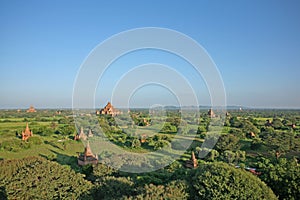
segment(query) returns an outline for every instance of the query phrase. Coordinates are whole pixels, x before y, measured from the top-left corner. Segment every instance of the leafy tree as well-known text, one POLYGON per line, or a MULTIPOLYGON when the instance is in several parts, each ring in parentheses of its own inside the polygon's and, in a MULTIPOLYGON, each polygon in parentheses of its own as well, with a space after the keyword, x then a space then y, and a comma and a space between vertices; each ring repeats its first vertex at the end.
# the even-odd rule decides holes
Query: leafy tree
POLYGON ((101 179, 101 181, 97 182, 96 186, 94 187, 93 194, 93 198, 96 199, 123 199, 127 196, 131 196, 136 195, 136 194, 133 181, 128 177, 122 177, 106 176, 101 179))
POLYGON ((104 164, 98 163, 97 165, 93 166, 92 174, 93 180, 99 179, 105 176, 108 176, 114 173, 115 171, 116 170, 104 164))
POLYGON ((224 163, 213 162, 215 163, 201 165, 195 170, 191 171, 191 177, 193 177, 191 182, 192 188, 191 199, 204 199, 217 200, 238 199, 242 200, 257 199, 263 199, 268 200, 277 199, 271 189, 266 186, 266 184, 261 181, 255 176, 247 172, 242 169, 237 169, 224 163))
POLYGON ((134 140, 133 138, 132 145, 130 145, 134 148, 138 148, 141 147, 141 143, 139 139, 135 138, 134 140))
POLYGON ((54 130, 56 129, 57 125, 57 123, 53 122, 50 123, 50 128, 54 130))
POLYGON ((188 184, 184 181, 181 180, 177 181, 172 181, 165 186, 163 185, 158 185, 148 184, 144 186, 139 195, 133 197, 127 198, 130 199, 152 200, 157 199, 188 199, 189 195, 188 192, 188 184))
POLYGON ((206 136, 207 131, 209 128, 209 126, 205 127, 207 126, 203 127, 205 126, 198 126, 197 133, 198 135, 199 133, 199 137, 202 139, 204 139, 206 136))
POLYGON ((182 168, 182 164, 178 161, 175 161, 172 163, 168 166, 167 165, 167 169, 166 167, 167 171, 173 173, 177 170, 181 169, 182 168))
POLYGON ((247 133, 254 132, 252 133, 257 134, 259 133, 259 129, 255 126, 249 121, 248 120, 244 120, 242 123, 241 128, 242 126, 242 130, 243 132, 249 134, 247 133))
POLYGON ((269 147, 271 151, 274 150, 277 158, 283 153, 285 153, 291 150, 294 146, 294 134, 291 132, 279 132, 275 131, 266 135, 263 135, 262 141, 263 140, 265 144, 265 145, 269 147))
POLYGON ((231 117, 229 121, 231 127, 240 128, 242 125, 241 121, 236 117, 231 117))
POLYGON ((209 154, 209 160, 213 161, 217 158, 219 157, 219 152, 213 149, 212 149, 210 153, 209 154))
POLYGON ((189 128, 187 125, 183 126, 181 126, 183 125, 179 126, 177 130, 178 132, 179 133, 183 135, 187 135, 188 134, 190 129, 189 128))
POLYGON ((215 149, 220 152, 223 152, 227 150, 234 151, 238 150, 240 147, 239 142, 239 138, 231 134, 220 135, 218 142, 216 144, 215 149))
POLYGON ((217 158, 218 158, 220 154, 219 153, 217 150, 205 148, 200 148, 198 152, 197 153, 201 155, 201 154, 204 155, 206 154, 207 155, 204 159, 208 161, 213 161, 217 158))
POLYGON ((31 137, 27 140, 31 143, 37 145, 39 145, 43 143, 42 139, 40 137, 34 136, 35 137, 31 137))
POLYGON ((292 124, 292 122, 288 119, 284 119, 282 122, 283 125, 286 126, 292 124))
POLYGON ((233 163, 234 159, 235 161, 236 154, 234 152, 227 150, 223 152, 222 155, 224 161, 229 163, 233 163))
POLYGON ((235 152, 236 156, 235 157, 235 163, 238 164, 241 162, 244 162, 246 159, 246 152, 244 151, 239 150, 235 152))
POLYGON ((160 132, 167 133, 176 133, 177 131, 177 130, 176 126, 175 126, 168 122, 167 122, 165 123, 164 124, 164 125, 160 132))
POLYGON ((176 127, 176 128, 180 125, 181 121, 181 118, 177 116, 176 117, 174 112, 173 114, 168 114, 170 115, 166 120, 167 123, 168 121, 171 125, 176 127))
POLYGON ((299 199, 300 195, 300 167, 296 159, 287 160, 286 158, 281 158, 277 161, 271 162, 267 159, 263 159, 258 165, 260 170, 262 174, 260 177, 274 192, 275 194, 279 196, 279 199, 286 200, 294 200, 299 199))
POLYGON ((284 126, 283 125, 280 119, 276 118, 274 118, 272 122, 272 127, 274 127, 274 129, 280 129, 284 126))
POLYGON ((71 135, 73 135, 75 131, 75 127, 71 125, 67 125, 63 126, 58 129, 61 134, 66 136, 71 135))
POLYGON ((266 136, 270 133, 271 133, 275 132, 274 128, 269 126, 267 126, 262 128, 261 127, 261 132, 260 137, 262 138, 266 136))
POLYGON ((245 132, 238 128, 233 128, 228 132, 231 134, 235 136, 240 139, 244 139, 246 135, 244 134, 248 132, 245 132))
POLYGON ((155 142, 154 146, 154 150, 158 150, 163 148, 167 146, 168 147, 172 146, 171 145, 168 141, 164 140, 159 140, 155 142))
POLYGON ((235 152, 227 150, 223 152, 221 156, 223 160, 224 161, 228 163, 234 163, 236 165, 240 164, 240 162, 244 162, 246 158, 246 153, 245 151, 241 151, 239 150, 235 152))
POLYGON ((17 160, 8 160, 0 161, 0 187, 5 188, 8 199, 20 199, 18 198, 27 199, 78 199, 81 195, 89 193, 92 186, 90 182, 84 180, 82 175, 76 173, 68 167, 62 166, 57 163, 52 162, 40 157, 31 157, 17 160))
POLYGON ((66 118, 61 118, 58 120, 58 124, 68 124, 69 122, 70 121, 66 118))
POLYGON ((263 143, 260 138, 254 138, 251 142, 250 148, 253 150, 257 150, 261 148, 263 144, 263 143))
POLYGON ((198 126, 197 133, 198 134, 206 133, 207 132, 206 127, 202 126, 198 126))
POLYGON ((37 131, 34 132, 35 135, 35 133, 40 135, 43 136, 49 136, 53 134, 54 132, 51 128, 43 126, 39 127, 37 131))
POLYGON ((249 121, 255 126, 259 125, 258 124, 258 120, 251 117, 249 117, 249 121))

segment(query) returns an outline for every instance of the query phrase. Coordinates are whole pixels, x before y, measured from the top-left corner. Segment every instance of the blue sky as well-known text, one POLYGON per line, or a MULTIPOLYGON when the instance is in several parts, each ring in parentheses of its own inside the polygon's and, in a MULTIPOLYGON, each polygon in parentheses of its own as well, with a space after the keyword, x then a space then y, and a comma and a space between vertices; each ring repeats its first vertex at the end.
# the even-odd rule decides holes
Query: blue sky
MULTIPOLYGON (((80 66, 91 50, 101 42, 113 35, 129 29, 144 27, 162 27, 176 30, 190 36, 205 48, 216 64, 222 76, 226 91, 228 104, 256 107, 300 108, 300 78, 300 3, 296 0, 278 1, 274 0, 255 1, 136 1, 16 1, 1 1, 0 2, 0 95, 0 108, 25 108, 32 104, 38 108, 47 107, 71 107, 73 86, 78 71, 80 66)), ((150 86, 135 93, 136 104, 141 107, 143 103, 147 106, 155 103, 172 104, 176 101, 169 91, 150 86), (143 99, 147 94, 151 96, 159 95, 155 102, 149 98, 143 99)), ((103 78, 102 83, 107 91, 103 93, 100 87, 97 91, 96 100, 101 107, 110 99, 108 88, 113 88, 114 80, 122 74, 117 65, 103 78)), ((167 55, 150 52, 144 58, 140 55, 148 52, 141 52, 132 57, 125 59, 129 67, 135 67, 130 65, 130 59, 138 58, 140 63, 153 61, 170 63, 167 55)), ((194 77, 192 73, 185 73, 186 77, 198 91, 197 95, 201 98, 200 104, 210 104, 207 94, 203 81, 194 77)), ((190 67, 182 62, 182 66, 174 65, 175 69, 180 71, 180 67, 190 67)))

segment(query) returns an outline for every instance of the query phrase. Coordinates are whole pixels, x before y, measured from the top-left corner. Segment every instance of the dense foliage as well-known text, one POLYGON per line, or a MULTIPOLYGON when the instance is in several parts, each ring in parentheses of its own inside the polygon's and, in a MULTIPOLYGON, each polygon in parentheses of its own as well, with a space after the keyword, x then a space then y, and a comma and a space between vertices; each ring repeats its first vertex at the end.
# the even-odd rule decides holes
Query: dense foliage
POLYGON ((18 199, 22 196, 22 199, 77 199, 88 193, 92 186, 92 184, 84 179, 82 175, 76 173, 67 166, 62 166, 58 164, 39 157, 28 157, 30 158, 16 160, 0 161, 0 184, 2 195, 7 197, 9 199, 18 199))
POLYGON ((224 163, 213 163, 211 164, 200 165, 199 168, 192 172, 192 179, 191 183, 193 187, 194 191, 194 199, 209 199, 213 200, 232 199, 246 200, 253 199, 263 199, 268 200, 277 199, 271 189, 267 187, 268 186, 250 173, 240 169, 235 169, 235 168, 224 163))
POLYGON ((268 159, 263 159, 258 165, 262 173, 260 177, 263 181, 267 183, 274 192, 275 194, 279 196, 279 199, 286 200, 294 200, 299 199, 300 195, 300 167, 295 159, 288 160, 284 158, 280 158, 280 159, 272 162, 268 159))

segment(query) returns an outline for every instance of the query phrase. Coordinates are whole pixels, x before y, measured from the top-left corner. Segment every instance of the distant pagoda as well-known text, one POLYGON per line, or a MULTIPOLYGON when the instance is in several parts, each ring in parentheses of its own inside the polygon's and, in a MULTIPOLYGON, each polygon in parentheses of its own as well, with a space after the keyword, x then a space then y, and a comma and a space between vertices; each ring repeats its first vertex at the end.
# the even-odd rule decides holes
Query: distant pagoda
POLYGON ((91 150, 89 143, 89 141, 88 141, 86 146, 84 150, 84 153, 79 155, 78 160, 78 165, 83 166, 88 164, 92 164, 96 165, 98 162, 98 156, 93 154, 93 152, 91 150))
POLYGON ((208 112, 208 116, 211 118, 217 117, 216 116, 212 109, 209 109, 208 112))
POLYGON ((87 138, 87 137, 84 133, 83 128, 82 126, 81 129, 79 133, 78 133, 74 136, 74 140, 81 140, 79 139, 86 140, 87 138))
POLYGON ((94 136, 91 129, 89 129, 88 137, 93 137, 94 136))
POLYGON ((36 112, 36 110, 35 109, 31 104, 30 108, 25 112, 32 113, 36 112))
POLYGON ((187 160, 186 163, 186 167, 188 168, 192 168, 190 169, 194 168, 197 168, 198 164, 197 159, 196 160, 195 155, 193 151, 192 152, 190 160, 187 160))
POLYGON ((109 101, 106 106, 102 109, 99 110, 101 111, 97 111, 96 114, 108 115, 115 116, 121 114, 122 114, 122 112, 113 107, 111 103, 109 101))
POLYGON ((22 131, 22 139, 23 141, 27 141, 29 137, 33 136, 33 132, 29 129, 28 123, 26 123, 26 126, 25 131, 22 131))

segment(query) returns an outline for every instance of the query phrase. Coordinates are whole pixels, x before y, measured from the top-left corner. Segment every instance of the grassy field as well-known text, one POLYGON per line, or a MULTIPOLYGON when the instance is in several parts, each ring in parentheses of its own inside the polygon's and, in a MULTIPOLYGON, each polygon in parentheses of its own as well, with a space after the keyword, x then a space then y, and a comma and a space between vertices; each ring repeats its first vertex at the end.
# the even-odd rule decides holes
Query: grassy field
POLYGON ((46 111, 34 113, 27 113, 23 112, 17 113, 13 111, 1 111, 0 120, 0 159, 17 159, 32 156, 41 156, 51 160, 54 160, 64 165, 68 165, 76 167, 76 161, 78 152, 83 152, 84 146, 82 142, 73 141, 70 137, 63 137, 56 134, 52 134, 48 136, 44 136, 37 134, 37 130, 43 127, 50 129, 53 124, 57 127, 63 126, 66 124, 59 124, 59 120, 67 117, 62 115, 58 116, 55 116, 55 111, 46 111), (33 132, 33 136, 26 141, 22 141, 20 136, 26 127, 26 123, 28 123, 30 128, 33 132))
MULTIPOLYGON (((24 119, 23 115, 22 117, 16 117, 0 118, 0 158, 5 159, 23 158, 29 156, 41 156, 56 160, 64 164, 69 164, 74 161, 79 152, 83 152, 84 148, 83 143, 74 141, 69 137, 64 137, 54 134, 47 136, 42 136, 35 133, 35 131, 41 127, 51 127, 51 123, 56 123, 57 126, 63 126, 63 124, 58 124, 58 120, 63 117, 44 116, 41 118, 45 121, 36 121, 35 117, 24 119), (33 130, 34 135, 32 139, 37 140, 40 144, 35 144, 30 138, 28 142, 21 141, 21 138, 16 136, 16 133, 20 134, 25 129, 27 121, 31 130, 33 130), (11 148, 6 145, 7 143, 11 144, 11 148)), ((145 134, 149 136, 157 135, 174 137, 175 134, 171 134, 157 133, 163 125, 139 127, 135 130, 137 135, 145 134)), ((111 146, 106 146, 110 143, 99 143, 99 139, 96 137, 91 138, 91 146, 96 152, 100 152, 104 149, 111 149, 111 146)), ((176 139, 185 140, 189 143, 197 143, 197 145, 201 144, 204 140, 187 135, 176 135, 176 139)), ((135 153, 150 153, 148 149, 143 148, 133 149, 135 148, 121 148, 121 151, 123 151, 135 153)), ((172 153, 179 154, 175 149, 172 153)), ((196 129, 197 125, 189 127, 196 129)), ((117 151, 120 151, 119 147, 117 151)))
MULTIPOLYGON (((0 134, 6 134, 7 130, 9 132, 13 132, 20 131, 20 132, 25 129, 26 125, 26 122, 20 121, 16 122, 1 122, 0 125, 0 134)), ((28 124, 31 129, 36 129, 42 126, 49 126, 51 122, 29 122, 28 124)))
MULTIPOLYGON (((16 152, 4 151, 0 151, 0 157, 3 158, 10 159, 17 158, 21 158, 31 156, 36 156, 40 155, 47 156, 51 156, 56 153, 59 153, 64 154, 70 156, 75 156, 79 153, 77 152, 82 152, 84 147, 82 142, 72 142, 68 141, 65 145, 65 148, 62 143, 64 142, 53 142, 55 141, 49 142, 45 141, 45 143, 38 145, 32 145, 31 148, 27 149, 22 149, 16 152)), ((35 136, 33 137, 37 137, 39 136, 35 136)))

